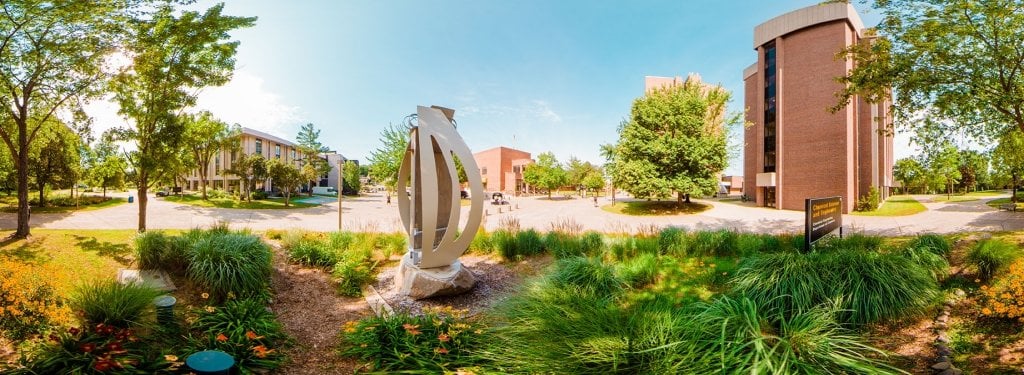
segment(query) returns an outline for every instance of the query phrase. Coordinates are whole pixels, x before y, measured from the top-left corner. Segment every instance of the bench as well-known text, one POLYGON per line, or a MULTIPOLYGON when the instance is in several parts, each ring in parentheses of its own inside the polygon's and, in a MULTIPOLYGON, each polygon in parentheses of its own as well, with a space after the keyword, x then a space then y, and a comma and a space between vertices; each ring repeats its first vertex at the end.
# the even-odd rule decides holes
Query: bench
POLYGON ((1011 211, 1015 212, 1017 207, 1015 203, 1004 203, 1006 204, 1001 204, 999 207, 1000 210, 1004 210, 1011 211))

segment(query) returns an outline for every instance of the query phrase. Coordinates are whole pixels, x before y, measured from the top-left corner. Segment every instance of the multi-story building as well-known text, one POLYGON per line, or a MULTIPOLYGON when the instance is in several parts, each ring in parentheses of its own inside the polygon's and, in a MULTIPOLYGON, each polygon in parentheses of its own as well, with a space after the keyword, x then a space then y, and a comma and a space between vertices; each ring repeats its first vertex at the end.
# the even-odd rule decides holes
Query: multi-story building
POLYGON ((744 195, 755 199, 759 206, 803 211, 806 198, 837 196, 843 197, 843 213, 851 212, 857 198, 868 194, 871 187, 877 187, 884 199, 892 185, 893 141, 891 134, 890 102, 870 103, 858 96, 837 112, 828 111, 836 104, 836 93, 843 88, 836 80, 854 67, 853 59, 836 57, 838 52, 856 43, 871 43, 871 39, 865 36, 863 23, 853 7, 846 3, 828 3, 804 8, 773 18, 755 28, 753 48, 757 53, 757 62, 744 70, 746 120, 754 125, 745 128, 744 137, 744 195))
POLYGON ((505 147, 497 147, 485 150, 473 154, 481 175, 485 191, 492 192, 502 192, 514 194, 526 191, 527 187, 523 180, 523 171, 525 167, 533 162, 530 153, 505 147))
MULTIPOLYGON (((298 146, 294 143, 272 135, 252 129, 243 127, 238 148, 224 148, 214 154, 207 168, 207 180, 208 188, 230 191, 237 191, 242 188, 239 177, 227 172, 242 155, 261 154, 266 160, 279 159, 300 166, 302 155, 298 150, 298 146)), ((186 178, 189 190, 198 190, 200 186, 198 171, 193 171, 191 175, 186 178)), ((272 180, 258 182, 257 186, 261 187, 266 191, 272 191, 273 187, 272 180)))

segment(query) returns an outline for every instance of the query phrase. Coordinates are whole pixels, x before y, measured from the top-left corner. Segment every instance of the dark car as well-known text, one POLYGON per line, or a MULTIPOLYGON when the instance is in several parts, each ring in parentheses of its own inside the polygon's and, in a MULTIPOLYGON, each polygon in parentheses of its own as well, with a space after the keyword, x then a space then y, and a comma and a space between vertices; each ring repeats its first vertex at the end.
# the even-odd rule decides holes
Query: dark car
POLYGON ((170 191, 167 189, 164 189, 157 191, 155 195, 158 197, 165 197, 170 195, 170 191))
POLYGON ((463 190, 461 190, 460 193, 460 198, 463 199, 469 199, 469 194, 467 191, 463 190))

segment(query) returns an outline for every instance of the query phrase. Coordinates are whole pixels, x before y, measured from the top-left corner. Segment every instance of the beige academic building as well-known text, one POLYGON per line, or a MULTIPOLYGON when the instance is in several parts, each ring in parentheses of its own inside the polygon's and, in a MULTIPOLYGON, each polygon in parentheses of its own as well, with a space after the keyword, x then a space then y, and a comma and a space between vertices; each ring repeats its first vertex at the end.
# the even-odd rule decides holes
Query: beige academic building
POLYGON ((803 211, 806 198, 842 196, 844 214, 852 211, 857 198, 866 195, 871 187, 877 187, 884 200, 892 184, 893 140, 890 134, 889 102, 869 103, 857 96, 849 104, 834 114, 827 110, 836 104, 836 93, 843 88, 835 79, 854 67, 852 59, 836 59, 837 52, 855 43, 870 43, 861 20, 853 7, 845 3, 830 3, 802 8, 771 19, 755 28, 753 46, 757 54, 757 62, 744 70, 746 119, 751 125, 744 130, 744 195, 755 199, 758 206, 803 211))

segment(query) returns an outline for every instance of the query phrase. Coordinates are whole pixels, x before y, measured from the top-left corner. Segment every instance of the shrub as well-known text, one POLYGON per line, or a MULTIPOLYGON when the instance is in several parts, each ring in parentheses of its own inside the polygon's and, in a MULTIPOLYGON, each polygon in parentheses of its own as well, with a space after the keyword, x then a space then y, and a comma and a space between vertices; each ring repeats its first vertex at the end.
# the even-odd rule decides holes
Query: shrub
POLYGON ((105 280, 84 285, 76 289, 72 300, 75 310, 83 312, 85 321, 92 323, 100 323, 122 327, 126 327, 140 322, 143 316, 152 311, 154 299, 162 293, 159 291, 137 283, 122 284, 114 280, 105 280))
POLYGON ((938 281, 943 278, 948 274, 949 264, 947 260, 941 255, 936 253, 934 248, 927 246, 920 246, 916 247, 907 247, 896 253, 908 259, 913 263, 925 269, 930 273, 934 280, 938 281))
POLYGON ((978 242, 967 255, 967 262, 977 267, 979 279, 989 280, 998 272, 1006 268, 1011 263, 1020 256, 1020 252, 1015 245, 1002 240, 994 239, 986 239, 978 242))
POLYGON ((517 250, 517 255, 529 256, 542 254, 544 251, 544 243, 539 233, 533 229, 527 229, 529 230, 521 231, 516 234, 517 250))
POLYGON ((265 191, 261 190, 256 190, 251 193, 251 199, 254 200, 260 200, 267 199, 268 195, 265 191))
POLYGON ((142 374, 167 373, 172 364, 162 355, 149 347, 148 343, 138 339, 132 330, 104 324, 99 324, 86 328, 71 328, 51 333, 48 341, 34 348, 20 359, 21 368, 9 373, 18 374, 82 374, 105 373, 142 374))
POLYGON ((490 234, 487 233, 485 229, 481 226, 469 246, 468 251, 477 253, 486 254, 490 253, 494 250, 495 246, 490 234))
POLYGON ((612 255, 615 259, 620 261, 638 256, 642 254, 648 254, 657 255, 659 252, 659 237, 626 237, 617 239, 611 243, 609 247, 612 255))
POLYGON ((169 254, 172 250, 172 237, 167 235, 161 231, 148 231, 136 235, 135 242, 138 267, 141 269, 153 270, 162 269, 167 265, 164 259, 164 254, 169 254))
POLYGON ((640 288, 653 283, 656 280, 658 272, 658 257, 652 254, 643 254, 618 264, 615 269, 616 275, 626 284, 634 288, 640 288))
POLYGON ((990 286, 981 286, 981 293, 983 297, 981 304, 981 314, 987 316, 1015 319, 1024 322, 1024 306, 1021 306, 1020 301, 1024 301, 1024 259, 1019 259, 1010 264, 1006 273, 997 277, 990 286))
POLYGON ((0 259, 0 335, 13 340, 21 340, 33 334, 41 332, 50 327, 69 323, 72 319, 71 311, 56 294, 51 280, 46 276, 47 271, 36 271, 23 262, 0 259))
POLYGON ((336 251, 322 241, 311 239, 302 239, 293 243, 289 243, 285 249, 290 260, 306 265, 317 267, 331 267, 337 263, 339 257, 336 251))
POLYGON ((880 193, 876 186, 871 186, 868 193, 864 195, 857 199, 855 203, 855 211, 860 211, 864 212, 869 211, 875 211, 880 206, 881 201, 880 193))
POLYGON ((347 296, 360 296, 362 292, 362 286, 374 280, 373 272, 377 264, 376 262, 372 262, 368 256, 352 255, 348 255, 334 265, 332 273, 338 283, 338 289, 340 294, 347 296))
POLYGON ((835 300, 840 301, 840 321, 859 324, 894 318, 921 311, 932 303, 938 295, 938 287, 935 280, 927 269, 898 254, 883 254, 854 251, 836 251, 835 252, 804 254, 786 253, 760 255, 743 260, 733 282, 733 290, 739 295, 747 296, 764 308, 792 314, 798 311, 806 311, 820 304, 835 300))
POLYGON ((687 240, 687 234, 683 229, 675 227, 666 227, 660 232, 658 244, 661 254, 671 254, 677 256, 682 256, 686 254, 687 240))
POLYGON ((256 370, 261 372, 278 368, 286 359, 279 349, 287 343, 287 336, 273 314, 267 310, 261 301, 256 299, 228 300, 222 307, 209 307, 199 312, 199 316, 192 325, 193 329, 199 332, 196 336, 190 337, 190 352, 212 349, 221 350, 233 356, 239 369, 246 373, 251 373, 256 370))
POLYGON ((825 304, 786 315, 747 298, 721 297, 710 303, 699 303, 692 308, 685 329, 685 340, 676 343, 678 347, 670 361, 672 368, 665 373, 721 373, 725 368, 731 373, 769 374, 860 373, 884 374, 901 372, 873 358, 885 353, 867 345, 854 333, 846 330, 834 319, 838 308, 833 304, 825 304))
POLYGON ((268 285, 271 269, 271 254, 269 248, 257 237, 251 234, 233 233, 219 234, 211 233, 195 243, 189 256, 187 273, 189 280, 208 291, 216 299, 223 299, 230 292, 239 297, 244 297, 264 294, 268 285))
POLYGON ((419 316, 402 313, 378 317, 374 316, 346 323, 342 330, 340 351, 342 355, 355 357, 363 361, 372 362, 372 371, 389 372, 404 372, 449 373, 479 364, 482 360, 471 352, 487 341, 485 331, 475 323, 464 319, 459 315, 439 314, 431 311, 419 316))
POLYGON ((871 236, 858 233, 848 234, 841 238, 837 237, 828 237, 815 245, 816 251, 838 251, 842 250, 859 251, 877 252, 880 248, 883 242, 882 236, 871 236))
POLYGON ((952 250, 952 244, 946 237, 936 234, 922 234, 912 239, 907 245, 909 248, 925 248, 936 254, 944 257, 949 256, 952 250))
MULTIPOLYGON (((389 234, 380 234, 377 238, 377 243, 376 247, 380 250, 383 258, 386 259, 390 258, 394 254, 404 254, 407 249, 406 233, 391 233, 389 234)), ((486 237, 486 232, 484 232, 484 233, 486 237)))
POLYGON ((584 254, 589 255, 597 255, 604 249, 604 239, 601 233, 593 231, 589 231, 584 233, 580 239, 581 248, 584 254))

